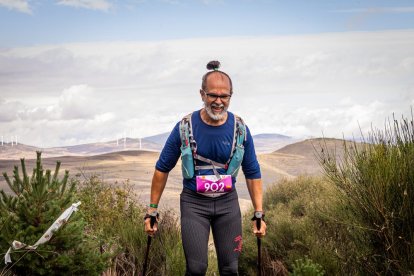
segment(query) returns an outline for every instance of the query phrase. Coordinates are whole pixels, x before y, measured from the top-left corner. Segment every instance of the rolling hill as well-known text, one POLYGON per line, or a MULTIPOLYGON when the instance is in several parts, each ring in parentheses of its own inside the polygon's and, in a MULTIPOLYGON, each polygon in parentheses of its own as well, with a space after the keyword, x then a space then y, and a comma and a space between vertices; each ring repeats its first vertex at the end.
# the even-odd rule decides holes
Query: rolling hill
MULTIPOLYGON (((138 198, 143 202, 147 202, 150 190, 150 185, 155 164, 159 155, 159 151, 148 151, 135 149, 92 155, 68 155, 57 157, 43 155, 43 166, 53 171, 57 160, 62 161, 61 173, 68 169, 71 176, 82 180, 96 174, 108 184, 128 182, 133 185, 138 194, 138 198)), ((258 154, 259 161, 262 173, 262 180, 264 189, 283 178, 293 178, 302 174, 318 175, 322 173, 315 155, 315 150, 322 141, 321 139, 310 139, 290 144, 272 153, 258 154)), ((178 210, 179 195, 182 187, 181 165, 179 160, 175 168, 170 172, 168 182, 163 195, 161 205, 178 210)), ((240 172, 237 181, 237 186, 240 202, 245 211, 250 205, 249 195, 242 172, 240 172)), ((0 160, 0 172, 7 172, 11 177, 14 165, 20 166, 20 162, 17 158, 13 160, 0 160)), ((329 149, 335 149, 339 158, 342 151, 343 140, 333 139, 324 139, 329 149)), ((33 169, 36 155, 29 147, 25 149, 31 158, 26 161, 28 173, 33 169)), ((0 189, 10 192, 1 174, 0 179, 0 189)), ((76 148, 80 153, 91 152, 92 147, 87 146, 82 152, 81 147, 76 148)), ((126 141, 131 143, 136 142, 132 139, 126 141)), ((114 149, 115 142, 110 149, 114 149)), ((62 152, 68 148, 63 148, 62 152)))
POLYGON ((272 134, 267 133, 263 134, 253 135, 253 138, 256 151, 258 154, 265 153, 270 153, 283 147, 292 143, 294 143, 300 140, 300 139, 295 138, 278 134, 272 134))
MULTIPOLYGON (((89 156, 114 152, 136 150, 157 151, 161 151, 170 133, 163 133, 158 135, 147 137, 141 139, 135 138, 125 138, 104 142, 100 142, 68 146, 45 148, 41 148, 22 144, 14 145, 7 143, 0 147, 0 160, 11 160, 23 158, 32 159, 37 156, 33 153, 36 151, 42 151, 44 157, 73 156, 89 156)), ((269 153, 295 142, 299 140, 278 134, 260 134, 253 136, 256 152, 259 153, 269 153)))
POLYGON ((270 154, 259 155, 259 161, 265 166, 277 167, 291 177, 293 177, 304 174, 313 175, 317 175, 322 173, 318 159, 318 154, 320 154, 323 147, 327 147, 328 151, 336 155, 337 160, 341 160, 343 158, 344 150, 344 142, 349 146, 352 142, 339 139, 329 138, 314 138, 290 144, 270 154))
POLYGON ((140 140, 141 139, 123 138, 122 139, 105 142, 101 142, 69 146, 42 148, 20 144, 11 146, 11 144, 6 144, 0 148, 0 160, 5 159, 10 160, 22 158, 31 159, 36 158, 35 151, 42 151, 42 156, 45 157, 72 156, 89 156, 114 152, 143 149, 147 151, 159 151, 162 149, 162 145, 155 143, 144 138, 140 140))

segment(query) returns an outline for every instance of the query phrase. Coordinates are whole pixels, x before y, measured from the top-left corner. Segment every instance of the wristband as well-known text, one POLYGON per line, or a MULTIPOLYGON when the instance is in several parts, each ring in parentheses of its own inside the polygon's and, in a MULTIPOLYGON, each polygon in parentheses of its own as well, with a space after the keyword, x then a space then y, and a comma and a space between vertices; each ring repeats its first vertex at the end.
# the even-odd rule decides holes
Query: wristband
POLYGON ((265 221, 264 216, 265 218, 265 215, 263 211, 257 211, 253 213, 255 214, 254 215, 252 219, 250 220, 254 221, 260 219, 264 221, 265 221))
POLYGON ((158 204, 155 204, 151 203, 150 202, 149 207, 154 208, 158 208, 158 204))
POLYGON ((150 218, 155 217, 158 221, 159 215, 160 214, 156 211, 153 212, 149 214, 147 212, 144 217, 144 221, 148 218, 150 218))

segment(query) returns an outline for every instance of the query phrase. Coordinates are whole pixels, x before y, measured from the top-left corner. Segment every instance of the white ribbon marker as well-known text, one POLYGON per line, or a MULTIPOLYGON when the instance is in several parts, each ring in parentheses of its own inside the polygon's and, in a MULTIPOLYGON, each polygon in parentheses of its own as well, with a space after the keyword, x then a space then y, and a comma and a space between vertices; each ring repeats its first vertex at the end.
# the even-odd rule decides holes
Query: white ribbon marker
POLYGON ((39 245, 43 244, 50 240, 53 235, 53 233, 59 229, 60 227, 66 223, 72 214, 72 213, 78 211, 77 207, 82 203, 80 201, 76 203, 74 203, 61 214, 58 218, 48 229, 34 245, 27 245, 21 242, 17 241, 13 241, 12 243, 12 247, 9 248, 5 256, 5 264, 12 263, 10 255, 12 249, 14 250, 23 249, 21 248, 32 250, 36 249, 39 245))

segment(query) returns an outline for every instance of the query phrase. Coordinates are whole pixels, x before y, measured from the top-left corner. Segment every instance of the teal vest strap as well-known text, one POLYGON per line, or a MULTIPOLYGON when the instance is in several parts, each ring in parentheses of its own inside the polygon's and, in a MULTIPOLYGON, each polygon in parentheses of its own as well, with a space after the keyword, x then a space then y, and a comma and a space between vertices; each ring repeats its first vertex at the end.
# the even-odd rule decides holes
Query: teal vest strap
POLYGON ((246 139, 246 127, 244 121, 238 116, 234 114, 234 133, 231 154, 226 164, 219 163, 204 157, 197 154, 197 144, 194 138, 193 133, 191 120, 192 112, 183 118, 180 123, 179 128, 181 144, 182 173, 184 178, 189 179, 194 177, 195 170, 206 169, 212 169, 219 180, 220 176, 215 167, 227 169, 226 174, 236 177, 242 162, 244 154, 244 148, 243 144, 246 139), (204 166, 196 166, 195 160, 199 160, 209 164, 204 166))

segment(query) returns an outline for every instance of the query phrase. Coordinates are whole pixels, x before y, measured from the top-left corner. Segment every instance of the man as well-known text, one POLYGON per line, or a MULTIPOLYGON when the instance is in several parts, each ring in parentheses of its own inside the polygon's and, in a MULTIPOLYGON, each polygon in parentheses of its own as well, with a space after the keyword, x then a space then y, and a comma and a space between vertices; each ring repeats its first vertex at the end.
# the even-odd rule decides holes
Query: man
MULTIPOLYGON (((186 275, 205 275, 207 270, 208 250, 208 242, 211 226, 217 254, 220 275, 238 275, 238 259, 242 245, 242 237, 241 216, 235 184, 237 172, 240 164, 246 177, 246 182, 253 205, 256 212, 252 220, 261 219, 263 214, 262 203, 262 188, 260 167, 256 158, 252 137, 248 129, 240 118, 227 111, 233 93, 231 78, 225 73, 218 70, 220 62, 212 61, 206 67, 211 70, 203 76, 200 95, 204 105, 202 109, 187 116, 174 127, 161 153, 154 172, 151 189, 150 205, 145 220, 145 231, 152 236, 157 232, 157 223, 151 229, 149 214, 155 214, 170 171, 176 164, 181 154, 182 158, 183 182, 184 187, 180 197, 181 223, 182 240, 186 261, 186 275)), ((266 230, 266 222, 262 222, 260 230, 256 229, 256 224, 253 220, 253 233, 258 237, 264 237, 266 230)))

